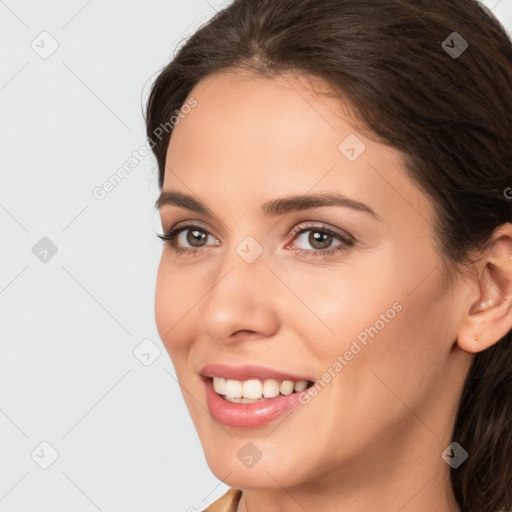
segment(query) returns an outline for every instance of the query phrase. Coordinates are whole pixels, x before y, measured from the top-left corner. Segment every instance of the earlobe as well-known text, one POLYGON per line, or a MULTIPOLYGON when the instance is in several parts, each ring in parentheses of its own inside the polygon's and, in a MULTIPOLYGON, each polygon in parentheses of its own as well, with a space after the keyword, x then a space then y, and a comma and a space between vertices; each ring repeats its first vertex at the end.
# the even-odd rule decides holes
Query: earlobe
POLYGON ((512 306, 506 299, 502 298, 497 304, 483 302, 485 309, 470 313, 459 333, 458 340, 458 346, 467 352, 474 353, 482 351, 496 343, 512 329, 512 306))
POLYGON ((486 256, 479 264, 483 269, 478 274, 478 287, 479 291, 477 300, 471 303, 460 329, 457 341, 460 348, 467 352, 474 353, 482 351, 496 343, 508 333, 512 327, 512 225, 508 223, 501 226, 494 234, 494 241, 486 256))

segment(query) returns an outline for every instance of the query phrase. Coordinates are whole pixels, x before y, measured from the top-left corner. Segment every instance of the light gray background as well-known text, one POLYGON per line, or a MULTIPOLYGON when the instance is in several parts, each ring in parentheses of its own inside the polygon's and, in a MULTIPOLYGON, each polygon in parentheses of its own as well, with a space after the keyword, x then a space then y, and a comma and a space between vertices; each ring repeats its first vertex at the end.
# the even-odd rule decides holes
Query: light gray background
MULTIPOLYGON (((159 218, 153 207, 158 191, 156 162, 149 154, 101 201, 92 194, 146 142, 141 107, 157 71, 170 60, 176 45, 230 1, 226 0, 144 1, 54 0, 45 2, 0 0, 0 135, 2 143, 0 154, 0 221, 3 234, 0 270, 1 344, 0 375, 0 512, 189 511, 201 510, 228 488, 210 473, 154 322, 154 285, 161 248, 159 218), (47 237, 58 251, 44 253, 47 237)), ((485 0, 512 35, 512 0, 485 0)))

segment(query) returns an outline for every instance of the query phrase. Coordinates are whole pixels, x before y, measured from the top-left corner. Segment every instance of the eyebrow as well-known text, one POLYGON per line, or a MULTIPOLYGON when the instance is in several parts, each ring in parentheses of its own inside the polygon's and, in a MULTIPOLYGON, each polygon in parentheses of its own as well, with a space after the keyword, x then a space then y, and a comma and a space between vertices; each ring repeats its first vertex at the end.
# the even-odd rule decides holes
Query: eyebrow
MULTIPOLYGON (((317 207, 334 206, 349 208, 354 210, 368 213, 377 219, 381 217, 369 206, 359 201, 350 198, 339 193, 326 192, 314 194, 288 196, 271 200, 262 205, 262 212, 267 216, 275 216, 293 211, 299 211, 317 207)), ((180 207, 209 216, 214 217, 213 212, 203 203, 190 195, 175 191, 168 190, 161 192, 154 206, 158 209, 166 205, 172 205, 180 207)))

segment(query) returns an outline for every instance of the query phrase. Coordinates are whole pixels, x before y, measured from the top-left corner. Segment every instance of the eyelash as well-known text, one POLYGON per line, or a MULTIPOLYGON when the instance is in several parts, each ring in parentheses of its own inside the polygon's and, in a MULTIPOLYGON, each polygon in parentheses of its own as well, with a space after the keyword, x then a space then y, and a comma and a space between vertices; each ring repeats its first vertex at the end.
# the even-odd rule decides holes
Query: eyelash
MULTIPOLYGON (((337 252, 344 252, 356 242, 352 236, 345 236, 326 227, 308 223, 306 223, 296 227, 290 234, 294 239, 304 232, 314 231, 329 235, 340 242, 340 245, 327 249, 294 249, 299 256, 314 257, 321 257, 325 258, 330 256, 337 252)), ((192 257, 207 247, 190 248, 177 246, 176 241, 177 236, 184 231, 195 229, 204 233, 210 235, 209 231, 198 225, 193 224, 179 225, 179 224, 162 234, 157 234, 157 237, 169 244, 177 255, 186 255, 192 257)))

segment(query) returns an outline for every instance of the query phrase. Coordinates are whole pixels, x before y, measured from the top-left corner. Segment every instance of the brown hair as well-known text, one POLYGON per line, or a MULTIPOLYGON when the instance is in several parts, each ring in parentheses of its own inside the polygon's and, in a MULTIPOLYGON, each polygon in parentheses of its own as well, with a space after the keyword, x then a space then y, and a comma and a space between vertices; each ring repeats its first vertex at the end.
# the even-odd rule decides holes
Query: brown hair
MULTIPOLYGON (((225 71, 247 70, 266 77, 288 72, 324 79, 341 96, 346 98, 366 130, 377 140, 399 150, 403 154, 408 174, 432 199, 435 216, 433 229, 446 269, 461 269, 472 260, 470 254, 486 248, 495 229, 503 223, 512 222, 512 203, 505 192, 512 184, 512 45, 503 28, 489 10, 475 0, 235 0, 201 27, 177 50, 173 59, 160 73, 150 91, 146 113, 147 133, 159 166, 159 187, 163 186, 166 153, 172 130, 159 130, 181 108, 192 89, 203 78, 225 71)), ((454 492, 462 512, 497 512, 512 510, 512 335, 511 331, 498 342, 475 356, 461 396, 452 438, 468 452, 469 458, 450 474, 454 492)))

